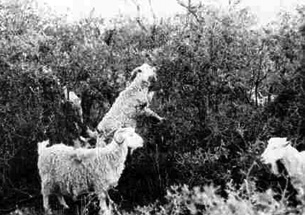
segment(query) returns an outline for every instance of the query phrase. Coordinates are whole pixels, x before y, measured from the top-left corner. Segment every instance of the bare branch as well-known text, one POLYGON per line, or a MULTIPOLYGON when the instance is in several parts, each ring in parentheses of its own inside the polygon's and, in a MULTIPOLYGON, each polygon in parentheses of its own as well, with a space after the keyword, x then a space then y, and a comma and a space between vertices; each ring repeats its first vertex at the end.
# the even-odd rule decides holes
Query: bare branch
POLYGON ((148 0, 150 6, 150 10, 152 14, 154 21, 155 22, 157 18, 156 19, 156 15, 153 9, 152 5, 152 1, 150 0, 148 0))
POLYGON ((148 31, 144 25, 141 20, 140 13, 140 6, 136 0, 132 0, 132 1, 135 5, 137 9, 137 16, 136 20, 138 24, 141 28, 143 30, 146 32, 148 32, 148 31))
POLYGON ((186 9, 187 9, 188 13, 193 15, 196 20, 198 23, 202 23, 202 20, 198 17, 197 12, 197 11, 196 7, 191 5, 191 0, 188 1, 188 5, 187 5, 183 2, 181 1, 183 0, 177 0, 177 2, 178 4, 186 9))
POLYGON ((136 20, 138 24, 142 29, 143 30, 146 32, 148 32, 148 31, 141 21, 141 20, 138 16, 136 20))

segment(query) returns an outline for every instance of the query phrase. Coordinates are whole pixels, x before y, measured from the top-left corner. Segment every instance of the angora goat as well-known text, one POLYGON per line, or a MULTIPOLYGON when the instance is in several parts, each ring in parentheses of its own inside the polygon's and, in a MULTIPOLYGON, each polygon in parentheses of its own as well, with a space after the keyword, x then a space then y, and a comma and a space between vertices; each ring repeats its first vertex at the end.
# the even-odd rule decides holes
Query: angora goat
POLYGON ((98 124, 97 129, 103 136, 104 138, 108 138, 114 132, 118 129, 122 127, 131 127, 136 128, 136 118, 140 115, 144 115, 151 116, 158 119, 160 122, 164 119, 148 107, 150 103, 155 92, 150 91, 157 79, 155 70, 157 69, 146 64, 143 65, 133 70, 131 75, 134 79, 126 89, 121 92, 109 111, 105 115, 101 122, 98 124))
POLYGON ((69 208, 63 197, 63 195, 73 196, 74 201, 78 195, 92 191, 94 191, 98 196, 100 203, 101 214, 110 214, 110 210, 107 206, 106 202, 107 192, 109 188, 117 184, 125 166, 124 163, 128 153, 128 147, 133 150, 143 146, 143 139, 137 134, 133 128, 120 128, 115 133, 112 142, 103 148, 97 147, 92 149, 78 148, 77 149, 63 144, 57 144, 50 147, 45 147, 49 144, 49 140, 38 143, 38 167, 41 180, 41 191, 43 198, 43 205, 46 212, 51 212, 49 204, 49 195, 54 194, 56 195, 60 203, 65 208, 69 208))
POLYGON ((266 164, 271 164, 272 168, 272 172, 278 176, 279 172, 277 166, 276 161, 280 160, 285 167, 291 179, 291 183, 298 192, 298 194, 302 197, 304 196, 305 174, 305 152, 300 152, 290 145, 292 144, 285 138, 274 137, 269 139, 267 147, 261 156, 262 162, 266 164))

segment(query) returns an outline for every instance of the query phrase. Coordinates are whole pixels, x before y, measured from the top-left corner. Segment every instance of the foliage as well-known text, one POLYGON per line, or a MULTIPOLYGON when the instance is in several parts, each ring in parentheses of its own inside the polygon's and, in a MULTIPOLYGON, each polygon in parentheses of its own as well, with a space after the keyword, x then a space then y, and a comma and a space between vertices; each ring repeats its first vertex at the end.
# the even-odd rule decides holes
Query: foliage
MULTIPOLYGON (((218 194, 217 195, 218 190, 214 186, 194 187, 191 190, 187 185, 179 186, 171 186, 166 195, 166 203, 162 205, 156 203, 152 205, 143 207, 137 207, 133 214, 159 214, 157 215, 166 214, 206 214, 210 215, 225 214, 236 215, 249 214, 281 214, 288 210, 285 204, 285 200, 278 202, 273 198, 274 193, 270 189, 263 193, 255 191, 253 186, 246 183, 239 189, 234 188, 232 184, 228 184, 227 189, 228 197, 225 199, 218 194)), ((299 210, 291 210, 296 213, 302 211, 301 207, 299 210)))
MULTIPOLYGON (((227 9, 205 4, 189 6, 186 13, 152 24, 126 17, 117 18, 113 26, 107 25, 103 18, 89 17, 74 23, 68 23, 64 17, 57 17, 49 10, 35 7, 34 1, 0 2, 0 84, 1 88, 0 103, 0 154, 0 208, 10 208, 23 199, 31 199, 39 195, 39 178, 36 165, 36 143, 48 137, 54 143, 63 142, 67 145, 82 132, 69 118, 63 102, 62 87, 66 86, 81 96, 84 113, 84 125, 94 128, 109 108, 120 91, 125 87, 132 69, 145 62, 158 66, 158 78, 161 89, 156 95, 151 108, 167 119, 165 123, 156 123, 153 119, 139 118, 139 133, 144 137, 146 144, 144 149, 137 151, 128 159, 127 166, 116 190, 109 192, 112 199, 124 209, 130 209, 137 205, 149 205, 157 199, 166 204, 162 206, 146 206, 139 208, 137 213, 154 210, 158 213, 202 213, 217 214, 221 208, 231 214, 245 213, 256 214, 253 204, 252 194, 246 198, 241 198, 239 191, 226 189, 227 182, 231 180, 240 187, 245 180, 254 182, 261 193, 271 187, 277 191, 287 185, 285 177, 278 179, 271 175, 258 159, 269 136, 286 136, 294 140, 300 150, 304 139, 303 80, 301 67, 302 61, 302 39, 296 28, 304 17, 300 8, 298 16, 287 13, 280 14, 279 21, 263 28, 257 26, 254 17, 248 9, 239 9, 238 2, 232 1, 227 9), (276 95, 276 99, 262 108, 250 99, 252 89, 266 96, 276 95), (188 184, 182 187, 172 187, 166 196, 167 189, 174 184, 188 184), (220 188, 216 195, 214 188, 205 185, 213 183, 220 188)), ((277 211, 270 206, 267 213, 277 211)))

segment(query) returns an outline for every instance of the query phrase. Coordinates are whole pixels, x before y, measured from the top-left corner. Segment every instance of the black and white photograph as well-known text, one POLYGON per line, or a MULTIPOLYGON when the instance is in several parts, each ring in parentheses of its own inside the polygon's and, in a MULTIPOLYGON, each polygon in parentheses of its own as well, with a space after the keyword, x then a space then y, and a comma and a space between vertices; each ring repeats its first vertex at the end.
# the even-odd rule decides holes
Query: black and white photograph
POLYGON ((0 215, 305 215, 305 0, 79 0, 0 0, 0 215))

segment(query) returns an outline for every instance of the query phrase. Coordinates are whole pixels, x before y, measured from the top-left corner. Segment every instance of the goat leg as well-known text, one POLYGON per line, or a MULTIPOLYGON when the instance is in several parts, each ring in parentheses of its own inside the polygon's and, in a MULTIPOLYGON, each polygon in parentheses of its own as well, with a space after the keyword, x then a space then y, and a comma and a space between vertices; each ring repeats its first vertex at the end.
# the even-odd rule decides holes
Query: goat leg
POLYGON ((154 117, 155 118, 160 121, 164 121, 166 119, 160 116, 152 110, 150 108, 146 107, 144 110, 146 116, 154 117))
POLYGON ((69 207, 66 203, 63 197, 63 196, 58 194, 57 197, 57 198, 59 202, 64 208, 65 209, 69 209, 69 207))

